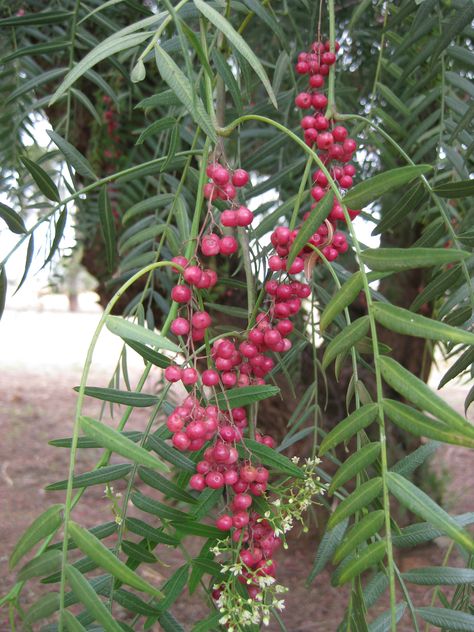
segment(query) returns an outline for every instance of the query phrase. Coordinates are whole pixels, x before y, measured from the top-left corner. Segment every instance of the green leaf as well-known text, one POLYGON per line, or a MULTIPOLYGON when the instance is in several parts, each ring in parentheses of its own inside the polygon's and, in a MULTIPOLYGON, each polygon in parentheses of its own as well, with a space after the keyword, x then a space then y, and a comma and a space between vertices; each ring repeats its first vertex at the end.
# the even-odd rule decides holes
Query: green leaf
POLYGON ((116 235, 114 219, 110 202, 107 189, 107 185, 103 185, 100 190, 98 203, 99 211, 99 217, 102 234, 105 245, 105 252, 108 272, 112 273, 114 269, 116 254, 116 235))
POLYGON ((343 420, 336 425, 324 438, 319 449, 319 455, 321 456, 340 443, 348 440, 359 431, 371 424, 376 419, 378 412, 378 405, 374 403, 365 405, 356 410, 343 420))
POLYGON ((446 24, 444 24, 441 34, 436 39, 436 45, 431 56, 431 61, 432 65, 438 60, 440 55, 456 36, 461 34, 464 28, 470 24, 474 18, 474 6, 470 0, 464 0, 466 1, 458 6, 452 19, 446 24))
POLYGON ((176 119, 173 117, 164 117, 152 123, 143 130, 140 135, 135 144, 137 145, 141 144, 150 136, 161 132, 172 127, 176 124, 176 119))
POLYGON ((220 500, 223 492, 222 488, 218 489, 212 489, 208 488, 199 494, 199 501, 193 509, 192 516, 194 520, 198 521, 207 516, 210 515, 210 512, 220 500))
POLYGON ((89 417, 80 417, 80 426, 84 433, 98 442, 101 446, 126 458, 139 464, 163 471, 168 471, 168 467, 146 450, 136 444, 116 430, 89 417))
POLYGON ((23 621, 24 625, 28 625, 44 618, 47 618, 59 609, 59 592, 49 592, 41 597, 29 608, 23 621))
POLYGON ((408 582, 420 585, 429 585, 433 586, 440 585, 447 585, 470 584, 474 583, 474 569, 468 568, 448 567, 443 566, 439 567, 433 567, 415 568, 401 574, 403 579, 408 582))
POLYGON ((462 271, 459 265, 444 271, 434 277, 417 296, 410 306, 410 311, 417 311, 423 304, 435 299, 442 295, 446 290, 454 287, 462 276, 462 271))
POLYGON ((415 514, 441 530, 452 539, 472 553, 474 550, 474 542, 468 533, 459 527, 452 517, 446 512, 425 493, 408 480, 402 476, 393 472, 387 472, 387 482, 389 490, 399 501, 403 505, 415 514))
MULTIPOLYGON (((0 59, 0 64, 5 64, 18 58, 28 56, 36 57, 38 55, 42 55, 59 50, 65 51, 64 50, 71 45, 70 41, 63 39, 58 39, 47 42, 29 46, 25 46, 14 51, 0 59)), ((35 15, 39 15, 37 12, 35 15)))
POLYGON ((423 436, 438 441, 454 445, 458 445, 470 448, 474 448, 474 437, 468 437, 458 431, 457 427, 454 429, 448 425, 440 421, 424 415, 418 411, 398 401, 389 399, 383 399, 383 407, 387 416, 394 424, 415 436, 423 436))
POLYGON ((282 46, 288 50, 288 40, 279 22, 273 17, 272 12, 267 10, 263 4, 257 0, 244 0, 245 5, 266 24, 270 31, 277 36, 282 46))
POLYGON ((420 315, 399 307, 385 303, 377 302, 373 304, 373 313, 377 321, 389 330, 405 335, 440 341, 474 345, 474 334, 472 333, 420 315))
POLYGON ((177 546, 178 542, 178 539, 166 533, 160 528, 156 528, 141 520, 136 518, 126 518, 125 522, 128 530, 154 543, 160 543, 172 546, 177 546))
POLYGON ((436 441, 429 441, 421 445, 412 452, 409 453, 394 464, 390 469, 395 472, 407 478, 409 478, 417 468, 421 466, 428 459, 435 454, 441 444, 436 441))
POLYGON ((163 587, 164 598, 156 606, 162 611, 167 611, 183 591, 187 583, 189 572, 189 567, 187 563, 177 569, 163 587))
POLYGON ((472 179, 455 181, 436 186, 432 189, 439 197, 456 199, 467 197, 474 195, 474 180, 472 179))
POLYGON ((409 116, 411 112, 410 108, 406 105, 404 101, 397 96, 389 87, 385 85, 380 82, 377 82, 377 89, 380 93, 387 101, 391 105, 397 110, 405 115, 405 116, 409 116))
POLYGON ((142 99, 135 107, 135 109, 138 108, 146 109, 151 108, 158 108, 162 106, 176 106, 181 104, 180 100, 176 96, 172 90, 168 89, 169 90, 164 90, 159 93, 149 97, 142 99))
POLYGON ((25 555, 38 543, 58 529, 62 523, 62 518, 61 513, 64 509, 64 504, 56 504, 51 506, 38 516, 23 534, 16 544, 10 556, 9 563, 9 569, 14 568, 20 559, 25 555))
POLYGON ((321 331, 325 330, 334 320, 345 308, 353 302, 363 288, 363 277, 360 271, 352 275, 333 296, 322 312, 320 319, 320 327, 321 331))
POLYGON ((352 33, 355 26, 360 19, 367 11, 371 9, 372 5, 371 0, 362 0, 354 7, 348 27, 348 30, 352 33))
POLYGON ((56 144, 65 157, 69 165, 73 167, 76 172, 84 177, 93 179, 94 180, 98 180, 89 162, 74 146, 55 132, 49 129, 47 132, 52 141, 56 144))
MULTIPOLYGON (((391 628, 392 612, 391 610, 387 610, 376 618, 368 627, 369 632, 389 632, 391 628)), ((395 610, 395 618, 397 623, 400 621, 406 609, 406 602, 401 602, 396 605, 395 610)))
POLYGON ((341 586, 366 570, 376 565, 385 557, 386 551, 386 542, 383 540, 372 544, 371 544, 366 547, 341 569, 337 569, 334 574, 331 583, 336 586, 341 586))
POLYGON ((372 235, 382 234, 391 228, 399 225, 401 221, 404 221, 407 215, 418 209, 426 194, 426 191, 421 183, 418 183, 411 187, 390 210, 381 220, 377 225, 372 232, 372 235))
POLYGON ((363 591, 363 595, 366 606, 368 608, 375 604, 378 600, 385 592, 389 586, 389 580, 385 572, 381 571, 372 576, 372 577, 367 583, 363 591))
POLYGON ((192 564, 203 571, 201 575, 206 573, 217 577, 221 571, 221 566, 216 562, 212 558, 212 554, 210 554, 210 557, 197 557, 192 560, 192 564))
POLYGON ((362 261, 372 270, 385 272, 386 271, 398 272, 415 268, 423 268, 459 262, 469 258, 470 254, 469 252, 453 249, 425 248, 379 248, 377 249, 368 249, 364 250, 361 256, 362 261))
POLYGON ((332 209, 333 203, 333 195, 328 192, 320 202, 316 204, 315 208, 311 210, 309 217, 305 220, 299 229, 296 237, 291 247, 287 260, 286 268, 289 269, 291 265, 300 252, 306 245, 312 236, 328 216, 332 209))
POLYGON ((194 624, 193 628, 192 628, 191 632, 208 632, 211 630, 217 630, 219 626, 219 621, 222 616, 220 612, 216 612, 201 620, 194 624))
MULTIPOLYGON (((87 437, 79 437, 77 444, 77 448, 94 448, 101 447, 101 445, 95 441, 87 437)), ((48 442, 48 444, 55 447, 66 448, 70 448, 72 445, 72 437, 67 437, 65 438, 55 439, 48 442)), ((137 444, 143 436, 143 433, 136 431, 122 431, 121 434, 122 434, 137 444)))
POLYGON ((247 43, 225 18, 207 3, 203 0, 194 0, 194 4, 198 9, 227 39, 250 65, 260 79, 266 90, 274 107, 278 110, 278 106, 276 98, 267 75, 259 59, 255 54, 247 43))
POLYGON ((97 563, 100 568, 110 573, 118 580, 128 585, 153 596, 161 596, 161 592, 153 586, 140 577, 122 562, 110 551, 101 542, 101 541, 88 531, 73 521, 69 521, 69 533, 81 551, 97 563))
POLYGON ((160 518, 167 521, 186 521, 190 519, 190 515, 168 506, 139 492, 132 492, 131 499, 132 503, 139 509, 147 513, 158 516, 160 518))
POLYGON ((107 328, 113 333, 125 340, 130 340, 162 349, 172 351, 178 353, 182 350, 175 344, 164 337, 146 328, 128 321, 120 317, 114 316, 108 316, 106 322, 107 328))
POLYGON ((442 388, 444 385, 464 371, 474 363, 474 348, 468 348, 456 361, 448 370, 444 375, 439 384, 438 389, 442 388))
POLYGON ((97 621, 102 624, 107 631, 114 632, 122 632, 122 628, 115 620, 110 611, 100 599, 95 591, 83 575, 75 568, 71 564, 66 564, 66 578, 73 592, 77 598, 85 607, 88 613, 97 621))
POLYGON ((140 614, 146 616, 154 616, 159 615, 159 610, 151 604, 147 603, 134 594, 123 589, 114 590, 114 599, 124 608, 136 614, 140 614))
POLYGON ((344 204, 353 209, 361 208, 371 203, 387 192, 400 187, 406 184, 415 178, 420 176, 428 172, 434 168, 430 165, 425 164, 421 165, 400 167, 390 170, 372 177, 355 185, 345 196, 343 200, 344 204))
POLYGON ((55 572, 61 568, 61 564, 62 556, 60 550, 49 550, 34 558, 20 569, 17 576, 17 581, 25 581, 34 577, 42 577, 55 572))
POLYGON ((175 521, 174 520, 173 525, 178 533, 179 534, 185 534, 194 535, 200 537, 217 539, 221 539, 224 537, 222 531, 212 526, 189 521, 185 522, 175 521))
POLYGON ((436 627, 449 629, 450 632, 471 632, 474 628, 474 616, 470 614, 457 610, 451 610, 446 608, 426 607, 420 607, 415 609, 415 612, 426 622, 436 627))
POLYGON ((365 507, 380 495, 383 486, 381 477, 376 477, 362 484, 353 492, 342 501, 331 516, 328 522, 328 528, 330 529, 347 517, 351 516, 357 511, 365 507))
POLYGON ((214 542, 212 539, 208 539, 201 548, 197 557, 192 560, 192 566, 188 584, 188 590, 190 595, 194 594, 200 583, 204 574, 208 573, 212 575, 218 575, 220 571, 219 565, 214 560, 214 554, 209 551, 214 542), (217 572, 210 570, 214 565, 217 565, 217 572))
MULTIPOLYGON (((113 520, 98 525, 89 529, 89 530, 96 538, 100 539, 104 539, 116 533, 118 528, 117 521, 113 520)), ((62 550, 63 544, 63 540, 49 546, 48 549, 55 549, 62 550)), ((67 548, 70 550, 76 549, 77 547, 73 541, 69 539, 67 548)))
POLYGON ((27 169, 40 190, 48 199, 56 202, 60 202, 60 198, 58 190, 55 184, 48 174, 37 164, 26 157, 24 156, 19 158, 27 169))
POLYGON ((260 461, 272 469, 287 474, 296 478, 305 478, 302 470, 289 459, 283 455, 280 454, 273 449, 252 439, 246 439, 236 445, 238 451, 241 457, 248 456, 249 451, 260 461))
POLYGON ((143 344, 124 338, 125 343, 139 354, 145 361, 150 362, 156 366, 162 368, 166 368, 172 362, 168 357, 153 350, 143 344))
POLYGON ((151 38, 154 33, 148 32, 129 33, 123 34, 115 33, 103 41, 80 60, 68 73, 52 97, 49 106, 54 103, 82 76, 91 68, 103 60, 110 57, 116 53, 136 47, 146 40, 151 38))
POLYGON ((337 564, 352 552, 360 544, 368 540, 377 533, 382 528, 385 519, 383 510, 379 510, 370 512, 357 523, 353 525, 335 551, 333 557, 333 563, 337 564))
POLYGON ((122 224, 125 225, 132 219, 148 211, 156 211, 159 207, 164 207, 173 202, 175 196, 173 194, 163 193, 155 196, 151 196, 131 206, 124 214, 122 218, 122 224))
POLYGON ((75 616, 65 609, 63 612, 63 619, 66 625, 68 632, 87 632, 85 627, 81 624, 75 616))
MULTIPOLYGON (((72 488, 83 488, 99 484, 103 484, 120 479, 125 478, 132 468, 131 464, 115 464, 96 469, 73 477, 73 481, 72 488)), ((67 489, 68 484, 68 480, 66 479, 49 485, 45 487, 45 491, 54 491, 67 489)))
MULTIPOLYGON (((159 400, 158 396, 138 392, 117 390, 119 389, 96 387, 86 387, 84 391, 85 395, 101 400, 133 407, 147 407, 155 405, 159 400)), ((79 387, 74 387, 74 390, 79 391, 79 387)))
POLYGON ((13 26, 34 26, 56 24, 56 23, 65 22, 71 17, 72 13, 69 11, 42 11, 40 12, 29 12, 21 16, 13 16, 6 18, 0 19, 0 27, 13 26))
MULTIPOLYGON (((410 548, 433 540, 443 535, 443 531, 435 528, 430 524, 426 522, 419 522, 402 528, 400 534, 392 534, 392 539, 394 546, 401 548, 410 548)), ((453 520, 460 526, 471 525, 474 521, 474 512, 469 512, 457 516, 453 516, 453 520)))
POLYGON ((6 205, 0 202, 0 218, 4 220, 11 231, 16 234, 25 234, 27 231, 22 218, 19 214, 12 209, 6 205))
POLYGON ((51 248, 49 253, 42 267, 44 268, 52 259, 58 248, 63 236, 66 224, 67 218, 67 207, 64 207, 63 211, 60 214, 55 228, 55 232, 51 248))
POLYGON ((174 483, 153 470, 148 468, 139 467, 138 474, 141 480, 148 485, 160 491, 165 495, 176 500, 192 504, 196 504, 196 499, 180 487, 174 483))
POLYGON ((183 470, 194 473, 195 471, 195 463, 183 454, 168 444, 160 438, 153 435, 148 438, 147 445, 149 447, 163 458, 176 467, 183 470))
MULTIPOLYGON (((88 556, 77 559, 73 564, 74 567, 83 574, 85 574, 97 568, 97 564, 92 560, 88 556)), ((46 584, 57 583, 61 581, 61 572, 57 572, 47 576, 41 580, 41 584, 46 584)), ((50 549, 55 551, 60 553, 60 548, 50 549)))
POLYGON ((210 403, 215 404, 222 410, 228 410, 232 408, 246 406, 276 395, 281 391, 278 387, 269 385, 256 385, 254 386, 249 386, 227 390, 225 393, 218 393, 215 397, 211 398, 210 403))
POLYGON ((332 529, 327 528, 318 547, 313 567, 307 579, 307 585, 313 581, 316 576, 320 574, 334 554, 338 546, 341 542, 347 529, 349 519, 347 518, 340 522, 332 529))
POLYGON ((185 107, 186 111, 190 113, 198 125, 215 144, 216 141, 216 133, 210 118, 201 100, 197 95, 190 81, 169 55, 157 44, 155 47, 155 54, 158 70, 162 78, 170 87, 185 107))
POLYGON ((459 413, 455 411, 441 398, 434 393, 431 388, 422 381, 391 358, 385 356, 380 358, 379 363, 384 380, 398 393, 421 409, 429 412, 449 426, 452 431, 455 428, 461 431, 462 434, 469 434, 472 438, 474 435, 474 430, 459 413))
POLYGON ((164 611, 158 618, 157 620, 164 632, 185 632, 184 628, 181 625, 173 615, 168 611, 164 611))
POLYGON ((363 316, 345 327, 328 345, 323 356, 322 363, 323 369, 326 369, 331 362, 340 354, 345 354, 359 341, 366 336, 369 330, 370 324, 369 316, 363 316))
POLYGON ((362 470, 368 467, 377 459, 380 452, 380 442, 373 442, 365 445, 353 454, 342 464, 334 475, 327 493, 331 495, 338 489, 362 470))
MULTIPOLYGON (((22 286, 28 275, 29 270, 33 259, 34 253, 34 233, 32 232, 28 242, 24 271, 21 279, 15 291, 15 295, 22 286)), ((0 311, 0 318, 1 316, 1 309, 0 311)))
POLYGON ((124 539, 122 542, 122 552, 134 561, 141 563, 149 563, 153 564, 157 562, 156 556, 149 550, 146 542, 138 543, 124 539))
POLYGON ((242 96, 240 88, 224 55, 215 47, 212 51, 212 59, 216 67, 217 73, 223 80, 225 85, 228 89, 236 108, 237 112, 240 114, 243 110, 242 96))

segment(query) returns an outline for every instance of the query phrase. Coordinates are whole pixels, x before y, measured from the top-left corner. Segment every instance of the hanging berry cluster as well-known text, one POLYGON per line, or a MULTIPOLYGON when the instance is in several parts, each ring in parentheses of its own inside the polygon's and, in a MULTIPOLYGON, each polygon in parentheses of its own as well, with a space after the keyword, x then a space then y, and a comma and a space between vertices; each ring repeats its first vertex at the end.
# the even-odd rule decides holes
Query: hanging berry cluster
MULTIPOLYGON (((195 474, 189 479, 190 488, 199 492, 208 489, 226 489, 227 510, 218 517, 215 524, 224 534, 215 553, 230 555, 235 564, 223 568, 224 573, 230 570, 230 577, 215 585, 213 595, 224 618, 238 615, 260 621, 266 617, 261 604, 268 603, 270 587, 275 591, 270 601, 277 607, 281 605, 274 587, 276 567, 273 555, 282 544, 282 536, 309 505, 314 495, 324 491, 315 474, 317 460, 308 461, 304 467, 305 479, 288 494, 289 503, 280 509, 286 493, 280 486, 274 504, 278 511, 262 512, 260 498, 271 490, 268 469, 248 450, 239 447, 250 426, 255 440, 274 450, 276 446, 272 437, 259 435, 254 426, 255 422, 244 407, 231 407, 226 398, 229 389, 265 384, 265 379, 275 366, 274 354, 283 354, 291 349, 292 318, 301 310, 303 303, 311 294, 311 286, 296 277, 306 269, 307 260, 314 259, 314 246, 330 261, 348 250, 345 234, 335 231, 337 221, 345 219, 342 208, 335 197, 328 218, 289 263, 288 257, 299 230, 280 225, 271 234, 273 249, 268 258, 269 277, 264 286, 264 299, 254 319, 239 336, 221 336, 210 340, 206 333, 212 324, 211 316, 204 310, 200 291, 212 288, 219 280, 212 264, 202 263, 209 257, 234 255, 240 246, 232 230, 251 226, 254 214, 238 201, 238 189, 249 184, 249 175, 243 168, 232 171, 215 161, 206 166, 207 181, 202 192, 208 203, 208 212, 194 255, 189 261, 180 255, 173 260, 183 268, 182 281, 173 287, 171 297, 180 305, 178 314, 171 324, 171 332, 182 339, 187 359, 183 365, 172 364, 164 371, 168 382, 183 382, 189 393, 168 417, 167 426, 172 435, 172 443, 177 450, 201 451, 195 474), (206 349, 207 368, 199 372, 195 343, 203 341, 206 349), (244 596, 232 593, 235 578, 247 589, 244 596), (217 224, 215 203, 219 199, 228 205, 220 214, 217 224), (248 608, 248 598, 261 605, 252 610, 248 608), (220 404, 209 405, 207 393, 220 404)), ((319 158, 342 190, 352 185, 355 168, 350 162, 358 146, 344 127, 325 115, 328 99, 322 91, 329 69, 336 61, 336 55, 329 50, 329 43, 313 42, 310 52, 299 54, 296 73, 309 75, 309 91, 298 94, 295 104, 300 108, 314 110, 301 121, 306 143, 317 151, 319 158)), ((312 208, 327 195, 334 197, 324 172, 319 168, 312 175, 312 208)), ((355 217, 360 211, 349 210, 350 218, 355 217)))
MULTIPOLYGON (((167 418, 167 427, 172 434, 172 445, 179 450, 204 451, 188 484, 195 491, 226 488, 229 509, 217 518, 215 525, 223 532, 231 533, 231 546, 237 549, 242 568, 237 577, 247 588, 248 596, 253 599, 263 591, 264 585, 252 579, 253 575, 273 579, 276 568, 273 555, 283 542, 269 521, 253 509, 254 499, 266 493, 270 472, 249 453, 241 458, 237 448, 249 426, 247 409, 240 407, 206 405, 201 395, 207 387, 215 397, 220 392, 225 403, 228 389, 265 384, 265 378, 276 363, 269 353, 284 353, 293 346, 287 336, 294 330, 290 318, 301 310, 302 300, 310 296, 310 286, 292 277, 303 270, 303 260, 297 257, 288 271, 278 271, 278 279, 269 280, 265 287, 267 298, 252 325, 238 337, 218 337, 209 347, 208 368, 199 373, 196 358, 195 343, 203 341, 212 322, 209 314, 202 309, 200 291, 214 286, 218 280, 216 272, 203 264, 202 259, 218 255, 230 256, 238 251, 238 240, 228 232, 237 227, 248 227, 253 219, 253 212, 236 201, 237 189, 248 184, 250 175, 241 168, 231 173, 221 164, 211 163, 206 170, 209 180, 203 192, 208 201, 208 219, 201 233, 194 257, 189 261, 180 255, 173 260, 183 268, 182 281, 173 287, 170 297, 180 305, 178 315, 171 323, 171 332, 182 339, 188 358, 193 358, 193 366, 172 364, 165 369, 165 379, 173 383, 181 381, 188 389, 188 395, 167 418), (220 213, 218 227, 214 219, 213 202, 217 199, 224 200, 229 207, 220 213)), ((271 449, 277 447, 273 438, 254 431, 255 440, 271 449)), ((216 589, 213 596, 218 598, 223 590, 216 589)), ((271 258, 268 265, 273 270, 271 258)))
MULTIPOLYGON (((298 61, 295 67, 296 73, 300 75, 308 75, 309 90, 298 94, 295 100, 296 106, 303 110, 313 110, 301 119, 301 126, 304 131, 304 138, 308 146, 316 149, 321 160, 340 189, 347 190, 352 186, 356 170, 355 166, 350 163, 357 148, 356 140, 348 137, 347 129, 325 114, 328 103, 327 96, 320 91, 324 86, 326 77, 329 73, 330 67, 336 63, 336 54, 330 51, 330 43, 314 41, 310 48, 310 52, 301 52, 298 56, 298 61)), ((345 221, 343 210, 337 199, 334 198, 332 209, 326 221, 309 240, 304 252, 308 255, 313 245, 321 250, 328 261, 333 261, 341 254, 347 251, 348 245, 344 233, 334 231, 337 221, 345 221)), ((329 183, 326 175, 320 168, 312 173, 312 187, 310 193, 313 200, 312 208, 325 197, 329 190, 329 183)), ((273 242, 275 246, 285 249, 296 235, 295 233, 287 238, 282 236, 275 236, 273 242)), ((359 214, 359 210, 347 209, 352 220, 359 214)), ((339 42, 335 42, 335 52, 340 50, 339 42)), ((309 212, 302 219, 307 219, 309 212)))

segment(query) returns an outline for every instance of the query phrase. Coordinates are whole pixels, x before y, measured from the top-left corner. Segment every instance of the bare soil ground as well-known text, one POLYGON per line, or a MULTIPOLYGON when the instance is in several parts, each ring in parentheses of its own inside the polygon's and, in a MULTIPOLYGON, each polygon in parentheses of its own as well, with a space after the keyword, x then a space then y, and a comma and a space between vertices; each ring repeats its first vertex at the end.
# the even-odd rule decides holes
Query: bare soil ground
MULTIPOLYGON (((63 502, 63 492, 45 492, 44 487, 49 483, 66 478, 69 451, 49 446, 47 442, 53 438, 70 436, 75 402, 74 385, 78 384, 87 342, 98 320, 98 313, 74 314, 55 312, 23 312, 7 311, 0 325, 0 505, 0 597, 8 591, 14 580, 14 574, 8 571, 7 558, 18 537, 48 503, 63 502)), ((329 569, 318 576, 309 589, 305 587, 305 580, 312 566, 318 539, 313 533, 305 536, 297 534, 290 539, 290 551, 279 554, 279 580, 290 588, 283 617, 288 632, 336 632, 346 601, 347 591, 331 587, 329 569)), ((439 449, 433 462, 439 484, 444 487, 443 502, 447 510, 454 513, 474 511, 474 474, 469 450, 447 446, 439 449)), ((89 489, 74 512, 74 519, 88 527, 113 518, 110 500, 104 497, 104 487, 100 485, 89 489)), ((117 343, 107 333, 96 354, 90 384, 105 386, 110 378, 117 355, 117 343)), ((402 570, 432 564, 441 564, 448 543, 442 538, 430 546, 404 555, 399 561, 402 570)), ((144 567, 144 573, 151 582, 159 584, 181 563, 180 553, 161 545, 156 551, 163 564, 144 567)), ((188 631, 199 618, 206 616, 206 608, 197 596, 184 595, 171 610, 188 631)), ((466 388, 457 385, 444 389, 444 395, 461 413, 466 388)), ((92 468, 100 454, 100 450, 81 450, 77 471, 86 471, 92 468)), ((22 604, 26 609, 44 588, 30 581, 22 597, 22 604)), ((430 605, 432 591, 428 588, 413 586, 412 595, 416 604, 430 605)), ((11 630, 5 607, 0 613, 0 632, 11 630)), ((132 418, 130 427, 142 428, 147 415, 140 412, 132 418)), ((413 631, 413 625, 406 613, 398 628, 402 632, 413 631)), ((137 357, 130 365, 131 377, 136 376, 140 363, 137 357)), ((387 600, 381 600, 374 612, 374 616, 387 609, 387 600)), ((187 539, 191 553, 198 550, 200 544, 187 539)), ((89 401, 86 408, 92 413, 97 413, 97 404, 89 401)), ((117 616, 127 621, 126 611, 118 611, 117 616)), ((281 629, 273 622, 268 629, 272 632, 281 629)), ((114 486, 117 492, 124 489, 123 481, 114 486)), ((454 556, 449 563, 455 565, 461 563, 454 556)))

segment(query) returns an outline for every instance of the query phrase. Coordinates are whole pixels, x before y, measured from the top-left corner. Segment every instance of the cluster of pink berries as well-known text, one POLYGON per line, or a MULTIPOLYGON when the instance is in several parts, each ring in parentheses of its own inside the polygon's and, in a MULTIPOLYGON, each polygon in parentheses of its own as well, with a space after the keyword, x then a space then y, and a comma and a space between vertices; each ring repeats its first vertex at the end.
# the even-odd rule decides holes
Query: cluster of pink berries
POLYGON ((232 173, 225 167, 217 163, 210 163, 206 169, 206 173, 210 180, 204 187, 204 197, 212 201, 217 199, 221 199, 227 201, 236 199, 237 189, 245 186, 249 181, 249 173, 243 169, 237 169, 232 173))
MULTIPOLYGON (((324 111, 328 104, 327 96, 316 90, 324 86, 326 76, 329 72, 329 67, 336 62, 336 53, 331 52, 329 42, 314 42, 311 47, 311 52, 303 52, 299 54, 295 70, 300 75, 308 74, 310 91, 297 94, 295 102, 300 109, 314 109, 313 113, 304 116, 301 121, 305 141, 310 146, 316 145, 319 157, 334 180, 342 190, 348 190, 353 184, 353 178, 356 173, 356 167, 350 163, 357 148, 356 140, 348 137, 348 131, 344 126, 336 124, 334 119, 326 117, 324 111)), ((337 199, 334 196, 332 209, 325 223, 317 230, 299 256, 303 258, 311 252, 311 245, 320 249, 325 257, 331 262, 349 249, 344 233, 334 231, 337 221, 345 221, 343 210, 337 199)), ((328 179, 322 169, 318 169, 312 174, 313 184, 310 192, 314 202, 311 209, 327 195, 331 195, 328 179)), ((286 247, 287 243, 291 244, 298 231, 294 231, 281 245, 275 235, 274 246, 286 247)), ((348 209, 351 220, 356 217, 361 211, 348 209)), ((340 48, 337 41, 334 48, 337 54, 340 48)), ((309 213, 302 217, 305 221, 309 213)))
MULTIPOLYGON (((267 352, 283 353, 291 348, 291 342, 287 337, 294 329, 289 317, 300 311, 302 299, 310 295, 310 286, 288 278, 288 283, 269 282, 266 287, 270 298, 269 304, 257 316, 255 325, 242 334, 241 339, 220 338, 214 341, 211 347, 210 367, 199 374, 196 368, 171 365, 165 369, 165 378, 172 383, 180 381, 192 391, 167 419, 167 427, 172 434, 172 445, 179 450, 199 451, 204 448, 203 456, 196 466, 196 472, 190 479, 190 487, 196 491, 202 491, 206 488, 217 489, 227 486, 232 495, 227 512, 216 519, 216 526, 224 532, 233 529, 232 538, 238 542, 242 533, 242 559, 249 568, 262 567, 262 573, 270 574, 274 572, 274 564, 267 561, 280 542, 267 522, 250 510, 254 497, 262 495, 266 490, 270 472, 262 465, 240 457, 236 446, 242 439, 248 424, 246 409, 240 407, 222 411, 217 406, 202 405, 196 394, 195 386, 199 380, 202 386, 215 390, 265 384, 264 377, 274 368, 274 361, 267 352)), ((193 343, 203 339, 211 323, 210 315, 199 307, 196 292, 212 287, 217 281, 216 273, 199 265, 198 252, 205 257, 234 254, 239 244, 233 235, 226 234, 221 237, 213 231, 200 236, 195 256, 196 262, 190 262, 183 257, 175 257, 173 261, 183 267, 182 281, 173 287, 170 297, 180 305, 180 313, 171 323, 171 333, 185 338, 185 344, 193 352, 193 343)), ((220 224, 226 229, 250 226, 254 213, 236 201, 236 189, 249 183, 248 173, 241 168, 231 172, 220 164, 213 163, 205 170, 210 180, 204 187, 204 195, 211 203, 218 198, 228 201, 229 207, 220 214, 220 224)), ((255 439, 270 448, 276 448, 273 438, 256 433, 255 439)), ((302 260, 297 260, 289 270, 292 275, 302 271, 302 260)), ((255 586, 249 586, 249 594, 253 594, 255 586)))
MULTIPOLYGON (((262 589, 254 580, 256 574, 251 571, 257 571, 257 575, 275 577, 276 573, 276 564, 272 557, 282 543, 282 539, 276 536, 272 527, 266 519, 262 519, 257 513, 252 512, 246 525, 242 528, 237 528, 232 535, 232 540, 236 543, 241 543, 239 556, 244 565, 249 568, 238 575, 238 580, 245 585, 251 599, 255 599, 262 589)), ((218 600, 221 594, 221 588, 215 588, 212 593, 213 599, 218 600)))

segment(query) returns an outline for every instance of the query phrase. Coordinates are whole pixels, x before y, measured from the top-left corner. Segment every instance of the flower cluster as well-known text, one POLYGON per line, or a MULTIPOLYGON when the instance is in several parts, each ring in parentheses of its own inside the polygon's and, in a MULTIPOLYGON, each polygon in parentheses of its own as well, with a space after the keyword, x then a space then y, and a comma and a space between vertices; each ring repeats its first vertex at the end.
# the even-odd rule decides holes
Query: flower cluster
MULTIPOLYGON (((292 482, 291 486, 278 488, 278 498, 272 501, 272 511, 267 511, 264 515, 266 520, 272 525, 275 535, 281 537, 293 528, 295 522, 299 522, 302 525, 303 531, 308 531, 304 521, 304 514, 311 505, 315 495, 323 495, 326 490, 326 486, 320 482, 320 478, 317 474, 317 468, 320 462, 318 458, 307 458, 300 467, 305 477, 296 480, 292 482)), ((298 464, 300 459, 294 456, 293 461, 298 464)), ((286 542, 282 543, 286 549, 286 542)))
POLYGON ((298 522, 303 524, 303 514, 314 501, 314 497, 325 493, 325 487, 317 476, 316 469, 320 461, 315 458, 306 460, 301 467, 303 478, 292 480, 278 487, 277 498, 268 504, 263 516, 253 512, 246 528, 234 530, 231 536, 220 542, 211 550, 215 555, 226 558, 221 563, 221 572, 225 578, 219 578, 214 586, 212 595, 221 614, 220 624, 228 624, 228 630, 241 631, 249 624, 268 624, 271 609, 283 610, 284 606, 283 594, 287 589, 276 582, 276 564, 273 558, 274 554, 282 544, 286 547, 283 537, 298 522), (236 552, 235 546, 236 542, 238 547, 236 552))

